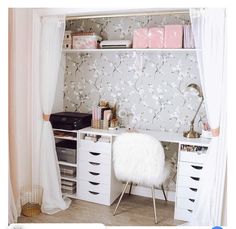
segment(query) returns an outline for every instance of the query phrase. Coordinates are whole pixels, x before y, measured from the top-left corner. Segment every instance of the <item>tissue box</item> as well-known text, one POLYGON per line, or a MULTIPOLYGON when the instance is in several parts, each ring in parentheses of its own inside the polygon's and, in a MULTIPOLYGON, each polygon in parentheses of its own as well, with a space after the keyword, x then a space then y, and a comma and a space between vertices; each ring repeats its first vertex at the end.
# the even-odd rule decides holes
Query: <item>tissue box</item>
POLYGON ((154 28, 149 28, 148 39, 149 37, 148 42, 148 47, 151 48, 163 48, 164 46, 164 28, 158 27, 152 27, 154 28))
POLYGON ((74 34, 73 36, 72 34, 72 45, 73 49, 96 49, 98 46, 98 41, 101 41, 102 39, 102 38, 96 35, 87 35, 89 36, 83 35, 78 35, 74 34))
POLYGON ((182 44, 183 30, 182 25, 166 25, 165 28, 164 48, 182 48, 182 44))
POLYGON ((194 39, 191 27, 190 25, 185 25, 183 26, 184 36, 184 48, 195 48, 194 39))
POLYGON ((133 48, 148 48, 148 28, 142 28, 134 30, 133 37, 133 48))

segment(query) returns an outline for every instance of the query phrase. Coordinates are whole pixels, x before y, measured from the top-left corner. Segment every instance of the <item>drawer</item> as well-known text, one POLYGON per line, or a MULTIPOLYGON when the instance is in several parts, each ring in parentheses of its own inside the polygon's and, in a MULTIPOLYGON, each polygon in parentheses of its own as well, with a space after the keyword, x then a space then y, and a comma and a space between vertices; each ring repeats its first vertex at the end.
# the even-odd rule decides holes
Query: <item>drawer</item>
POLYGON ((79 167, 78 170, 78 178, 84 180, 90 181, 92 182, 96 182, 104 184, 110 184, 111 180, 110 176, 109 175, 105 175, 101 173, 97 172, 96 172, 85 170, 84 169, 79 167))
POLYGON ((194 199, 196 198, 197 190, 197 188, 187 187, 181 187, 177 186, 176 188, 177 190, 176 194, 176 198, 181 198, 194 199))
POLYGON ((83 149, 80 148, 79 151, 79 161, 85 161, 97 163, 110 164, 111 164, 111 154, 108 154, 95 151, 91 151, 83 149))
POLYGON ((99 142, 92 142, 94 141, 80 139, 79 141, 79 145, 81 149, 82 148, 90 151, 92 151, 104 153, 111 154, 111 143, 101 142, 97 141, 99 142))
POLYGON ((192 214, 192 210, 184 209, 175 208, 175 210, 174 219, 186 221, 190 221, 192 214))
POLYGON ((194 177, 198 177, 198 178, 200 177, 203 166, 198 164, 196 164, 185 162, 179 162, 178 165, 178 175, 182 175, 194 177))
POLYGON ((84 161, 80 160, 79 163, 79 172, 82 177, 83 172, 85 171, 89 171, 98 173, 102 175, 106 175, 110 176, 111 172, 111 165, 107 164, 100 163, 96 162, 88 161, 84 161))
POLYGON ((109 205, 110 205, 110 195, 98 192, 96 192, 86 189, 78 188, 77 193, 77 195, 78 199, 79 199, 96 203, 100 204, 109 205))
POLYGON ((200 179, 199 177, 188 176, 184 176, 180 175, 179 174, 177 184, 178 186, 187 187, 198 188, 200 179))
POLYGON ((184 209, 193 210, 195 199, 189 198, 187 198, 177 197, 176 207, 182 209, 184 209))
POLYGON ((180 155, 179 159, 180 161, 191 162, 203 164, 206 159, 206 152, 208 151, 199 151, 195 152, 183 151, 179 151, 180 155))
POLYGON ((109 195, 110 191, 110 185, 108 184, 104 184, 96 182, 83 180, 79 180, 78 185, 78 189, 83 189, 93 192, 97 192, 102 194, 106 194, 109 195))

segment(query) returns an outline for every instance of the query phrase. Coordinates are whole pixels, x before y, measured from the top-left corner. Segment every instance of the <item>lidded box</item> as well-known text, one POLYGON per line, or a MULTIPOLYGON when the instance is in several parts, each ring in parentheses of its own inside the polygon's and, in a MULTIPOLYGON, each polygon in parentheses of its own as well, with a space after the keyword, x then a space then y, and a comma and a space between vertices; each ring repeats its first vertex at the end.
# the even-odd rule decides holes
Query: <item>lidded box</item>
POLYGON ((164 48, 182 48, 183 36, 183 29, 182 25, 165 25, 165 33, 164 44, 164 48))
POLYGON ((72 45, 73 49, 94 49, 98 48, 98 41, 101 41, 102 39, 102 38, 94 33, 89 33, 80 32, 72 34, 72 45))
POLYGON ((151 48, 163 48, 164 46, 164 28, 158 27, 152 27, 154 28, 149 28, 148 39, 148 47, 151 48))
POLYGON ((138 28, 140 29, 135 29, 133 35, 133 48, 148 48, 148 28, 138 28))

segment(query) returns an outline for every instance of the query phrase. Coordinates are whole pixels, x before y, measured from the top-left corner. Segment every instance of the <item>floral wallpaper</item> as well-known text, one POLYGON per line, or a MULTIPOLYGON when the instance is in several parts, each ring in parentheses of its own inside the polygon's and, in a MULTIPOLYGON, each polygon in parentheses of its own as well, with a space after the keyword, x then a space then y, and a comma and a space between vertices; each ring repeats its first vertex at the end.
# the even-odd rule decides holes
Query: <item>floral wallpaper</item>
MULTIPOLYGON (((66 63, 64 87, 64 111, 90 112, 93 106, 98 104, 101 99, 107 100, 112 104, 117 104, 118 108, 118 117, 122 110, 123 115, 119 119, 120 123, 125 126, 143 129, 177 132, 182 132, 189 129, 189 125, 200 102, 200 98, 194 93, 186 90, 187 85, 191 83, 196 83, 201 86, 197 64, 197 59, 195 53, 190 51, 156 52, 130 51, 125 50, 114 52, 74 53, 66 53, 66 63)), ((76 31, 95 32, 104 39, 132 39, 133 29, 143 27, 150 27, 168 24, 184 24, 189 23, 189 19, 188 15, 176 15, 162 16, 150 16, 86 19, 74 21, 67 21, 66 30, 76 31)), ((175 190, 175 182, 178 145, 173 143, 169 143, 163 142, 167 159, 172 163, 172 169, 170 177, 165 185, 168 190, 175 190)), ((200 131, 202 122, 207 120, 203 103, 195 122, 195 126, 196 130, 200 131)))
MULTIPOLYGON (((197 62, 195 54, 186 52, 165 52, 161 53, 151 52, 124 52, 86 53, 66 54, 66 65, 64 95, 64 106, 66 111, 91 112, 92 106, 96 105, 102 99, 108 100, 112 104, 117 104, 118 108, 118 116, 120 110, 124 111, 124 116, 120 117, 120 121, 123 125, 136 128, 180 132, 188 129, 190 123, 200 102, 200 98, 195 93, 190 93, 186 90, 186 86, 191 83, 195 83, 200 84, 197 66, 197 62)), ((204 107, 203 105, 196 119, 196 129, 200 130, 202 121, 206 119, 204 107)))

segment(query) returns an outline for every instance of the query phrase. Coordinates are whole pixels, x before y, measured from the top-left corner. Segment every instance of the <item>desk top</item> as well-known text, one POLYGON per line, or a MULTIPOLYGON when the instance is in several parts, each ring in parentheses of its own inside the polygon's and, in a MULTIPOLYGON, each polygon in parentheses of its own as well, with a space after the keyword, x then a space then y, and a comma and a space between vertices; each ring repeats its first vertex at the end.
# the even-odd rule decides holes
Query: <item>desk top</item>
MULTIPOLYGON (((186 144, 204 146, 208 146, 210 142, 210 139, 202 138, 189 138, 183 137, 182 133, 176 133, 166 132, 147 130, 140 130, 138 129, 134 131, 136 131, 139 133, 149 134, 150 135, 154 137, 160 141, 176 143, 186 144)), ((120 128, 116 130, 108 130, 96 129, 89 127, 79 130, 80 133, 85 133, 101 135, 113 136, 117 136, 123 133, 128 132, 130 132, 125 128, 120 128)))

